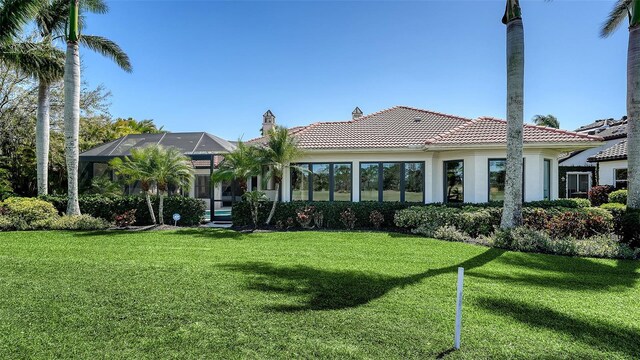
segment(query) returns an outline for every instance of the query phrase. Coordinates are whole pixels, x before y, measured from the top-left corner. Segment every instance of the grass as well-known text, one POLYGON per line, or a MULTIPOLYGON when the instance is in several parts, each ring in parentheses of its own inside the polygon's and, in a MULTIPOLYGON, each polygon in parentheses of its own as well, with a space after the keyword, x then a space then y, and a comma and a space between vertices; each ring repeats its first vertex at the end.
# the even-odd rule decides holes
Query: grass
POLYGON ((455 359, 501 358, 588 358, 631 359, 640 355, 640 284, 640 261, 599 260, 508 252, 465 244, 383 233, 308 232, 243 234, 226 231, 189 229, 170 232, 30 232, 0 233, 0 358, 327 358, 440 358, 455 359), (459 265, 466 268, 462 350, 450 351, 453 338, 456 269, 459 265))

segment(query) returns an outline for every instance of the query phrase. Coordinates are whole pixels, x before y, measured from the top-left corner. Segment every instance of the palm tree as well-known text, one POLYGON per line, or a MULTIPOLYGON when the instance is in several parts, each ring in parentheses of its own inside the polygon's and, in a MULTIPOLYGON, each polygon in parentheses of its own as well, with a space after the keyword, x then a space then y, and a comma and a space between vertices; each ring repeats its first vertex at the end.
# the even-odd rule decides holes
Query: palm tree
POLYGON ((502 19, 503 23, 507 25, 507 39, 506 43, 507 53, 507 146, 505 192, 504 204, 501 224, 501 228, 512 228, 522 223, 522 191, 523 116, 524 86, 524 33, 519 0, 507 0, 505 13, 502 19))
POLYGON ((609 37, 627 17, 629 21, 629 33, 627 63, 627 115, 628 119, 627 132, 627 154, 629 175, 628 188, 627 207, 634 209, 640 209, 640 176, 636 176, 640 171, 640 0, 618 0, 601 30, 601 37, 609 37))
POLYGON ((294 138, 289 132, 287 128, 276 126, 268 131, 267 136, 268 136, 266 144, 261 149, 261 156, 264 165, 268 168, 267 177, 274 179, 275 187, 275 198, 269 215, 266 221, 267 226, 270 223, 275 213, 276 205, 279 200, 280 194, 280 188, 283 175, 286 169, 298 167, 290 165, 303 155, 302 151, 298 147, 294 138))
POLYGON ((558 119, 554 116, 550 114, 548 115, 536 115, 533 117, 533 121, 536 125, 549 127, 558 129, 560 126, 558 119))
MULTIPOLYGON (((48 169, 49 135, 50 122, 49 117, 49 97, 50 87, 52 83, 61 79, 64 71, 44 75, 38 74, 38 100, 36 134, 37 177, 38 195, 46 195, 48 191, 48 169)), ((53 47, 53 42, 63 36, 72 1, 66 0, 47 0, 40 8, 35 18, 44 45, 53 47)), ((82 35, 78 39, 81 44, 108 57, 112 58, 122 69, 128 72, 132 70, 129 58, 118 45, 107 39, 98 36, 82 35)), ((105 13, 109 10, 103 0, 84 0, 79 2, 78 35, 83 25, 82 11, 87 11, 95 13, 105 13)), ((64 67, 64 61, 60 67, 64 67)))
POLYGON ((164 224, 163 202, 165 193, 167 192, 170 186, 187 190, 191 184, 193 177, 193 169, 188 158, 176 148, 164 148, 157 145, 157 151, 153 152, 156 157, 154 161, 156 167, 153 171, 153 177, 157 185, 159 200, 159 204, 158 217, 160 225, 164 224))
POLYGON ((123 158, 115 158, 108 163, 118 176, 123 178, 125 182, 132 184, 139 182, 141 188, 144 193, 150 216, 153 224, 157 223, 150 196, 155 186, 155 174, 157 166, 155 161, 158 157, 157 153, 159 150, 157 146, 151 146, 140 149, 131 149, 131 156, 127 156, 123 158))
POLYGON ((220 163, 217 170, 212 173, 211 180, 213 184, 216 184, 224 181, 245 180, 251 177, 259 175, 261 173, 262 165, 258 148, 246 145, 243 141, 238 140, 237 145, 235 150, 224 155, 224 159, 220 163))

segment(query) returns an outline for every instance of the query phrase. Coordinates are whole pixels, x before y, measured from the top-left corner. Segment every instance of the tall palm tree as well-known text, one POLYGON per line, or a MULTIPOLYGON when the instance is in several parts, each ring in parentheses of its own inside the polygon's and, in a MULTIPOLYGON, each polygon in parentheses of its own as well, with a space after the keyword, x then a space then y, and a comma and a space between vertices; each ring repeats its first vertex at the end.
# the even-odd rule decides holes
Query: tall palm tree
POLYGON ((304 155, 297 145, 295 139, 289 132, 287 128, 276 126, 268 131, 266 144, 261 149, 261 157, 265 165, 268 169, 267 176, 273 179, 275 184, 275 198, 269 215, 266 221, 267 226, 270 223, 275 213, 276 205, 279 200, 280 194, 280 188, 284 171, 293 167, 291 164, 304 155))
POLYGON ((194 176, 194 172, 189 160, 181 151, 176 148, 163 148, 157 145, 157 151, 154 152, 156 158, 154 162, 156 166, 153 173, 153 176, 157 185, 159 200, 158 217, 160 225, 164 224, 164 206, 163 208, 164 197, 170 186, 187 190, 190 186, 194 176))
POLYGON ((507 0, 505 13, 501 21, 507 26, 506 42, 507 62, 507 149, 506 164, 505 197, 501 224, 501 228, 512 228, 522 223, 522 203, 523 133, 524 72, 524 33, 519 0, 507 0))
POLYGON ((157 223, 150 197, 156 184, 155 179, 155 174, 157 166, 155 162, 158 157, 157 153, 159 150, 157 146, 151 146, 140 149, 131 149, 131 156, 127 156, 123 158, 115 158, 108 163, 116 174, 124 179, 127 183, 132 184, 139 182, 141 188, 144 193, 150 216, 153 224, 157 223))
POLYGON ((550 114, 548 115, 534 115, 533 120, 536 125, 549 127, 558 129, 560 126, 558 119, 554 116, 550 114))
MULTIPOLYGON (((49 135, 50 120, 49 115, 49 97, 50 87, 52 83, 61 79, 63 75, 62 71, 57 73, 47 74, 48 76, 38 75, 38 100, 36 134, 37 178, 39 196, 48 194, 48 169, 49 135)), ((70 0, 45 0, 35 17, 36 23, 42 38, 42 44, 53 47, 55 40, 63 37, 71 4, 70 0)), ((82 35, 78 39, 81 44, 112 59, 124 70, 128 72, 132 70, 128 56, 118 45, 107 39, 98 36, 82 35)), ((82 12, 86 11, 96 13, 105 13, 109 10, 103 0, 83 0, 78 2, 79 7, 78 32, 82 29, 83 22, 82 12)))
POLYGON ((636 175, 640 173, 640 0, 618 0, 610 13, 601 30, 601 37, 609 37, 627 17, 629 22, 629 32, 627 62, 627 117, 628 121, 627 130, 627 154, 629 175, 627 204, 628 208, 640 209, 640 176, 636 175))
POLYGON ((68 215, 79 215, 80 211, 78 195, 78 185, 79 145, 80 92, 81 81, 79 47, 79 0, 70 0, 71 4, 69 10, 69 23, 66 35, 67 46, 64 76, 64 123, 65 145, 65 155, 67 168, 68 188, 67 195, 68 199, 67 212, 68 215))

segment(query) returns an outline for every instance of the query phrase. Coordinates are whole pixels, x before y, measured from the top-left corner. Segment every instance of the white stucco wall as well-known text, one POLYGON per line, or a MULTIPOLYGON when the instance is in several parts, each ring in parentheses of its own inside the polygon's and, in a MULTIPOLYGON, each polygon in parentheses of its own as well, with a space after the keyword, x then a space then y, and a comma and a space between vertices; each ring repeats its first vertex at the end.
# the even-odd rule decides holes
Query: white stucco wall
POLYGON ((625 160, 619 160, 615 161, 607 161, 599 163, 598 181, 599 185, 614 185, 614 174, 616 169, 626 169, 628 166, 628 162, 625 160))
MULTIPOLYGON (((450 160, 464 160, 464 201, 472 203, 488 202, 488 180, 489 174, 488 163, 489 159, 506 157, 506 152, 502 150, 478 150, 427 152, 418 150, 371 152, 347 152, 335 153, 325 152, 309 153, 297 162, 303 163, 310 162, 322 163, 329 162, 341 162, 352 163, 352 181, 353 201, 359 201, 360 191, 359 175, 360 162, 366 162, 421 161, 425 162, 425 203, 442 202, 444 197, 444 162, 450 160)), ((553 150, 525 149, 523 154, 525 159, 525 201, 543 200, 544 196, 543 190, 544 182, 544 159, 551 160, 550 193, 552 199, 558 199, 558 190, 557 186, 558 168, 557 158, 559 151, 553 150)), ((290 175, 288 171, 283 178, 283 201, 290 201, 290 175)))

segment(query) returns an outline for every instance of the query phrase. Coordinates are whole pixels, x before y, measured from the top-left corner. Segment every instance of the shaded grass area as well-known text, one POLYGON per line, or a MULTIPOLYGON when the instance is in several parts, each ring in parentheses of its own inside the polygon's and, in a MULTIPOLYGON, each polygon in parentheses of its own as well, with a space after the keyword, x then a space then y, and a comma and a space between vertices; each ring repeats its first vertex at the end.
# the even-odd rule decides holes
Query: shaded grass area
POLYGON ((637 358, 640 354, 640 283, 640 261, 584 259, 520 253, 394 234, 359 232, 308 232, 243 234, 222 230, 190 229, 166 232, 61 232, 0 233, 0 358, 60 357, 213 358, 445 358, 449 359, 508 358, 637 358), (466 268, 462 350, 450 351, 453 337, 456 267, 466 268))

